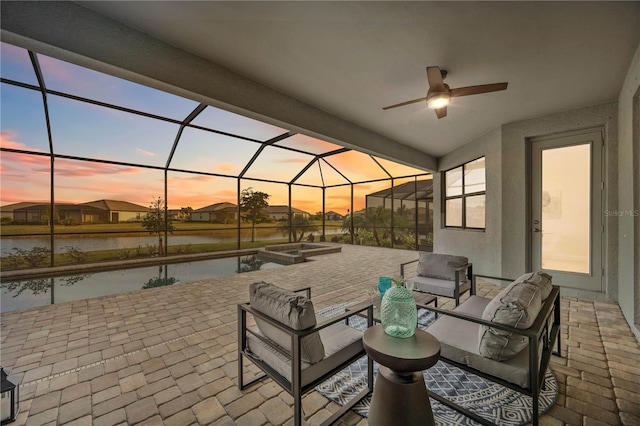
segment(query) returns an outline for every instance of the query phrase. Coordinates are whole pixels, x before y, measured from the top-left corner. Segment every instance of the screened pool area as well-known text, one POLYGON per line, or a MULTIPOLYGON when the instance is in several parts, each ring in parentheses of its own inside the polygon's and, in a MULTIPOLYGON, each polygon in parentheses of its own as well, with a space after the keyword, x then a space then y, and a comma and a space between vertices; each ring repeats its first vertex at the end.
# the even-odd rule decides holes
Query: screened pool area
POLYGON ((330 242, 414 249, 431 237, 433 225, 431 174, 419 169, 217 108, 2 42, 0 51, 2 62, 0 93, 3 105, 0 144, 3 188, 0 197, 2 271, 259 247, 290 242, 330 242), (381 191, 387 193, 385 203, 372 202, 381 191))

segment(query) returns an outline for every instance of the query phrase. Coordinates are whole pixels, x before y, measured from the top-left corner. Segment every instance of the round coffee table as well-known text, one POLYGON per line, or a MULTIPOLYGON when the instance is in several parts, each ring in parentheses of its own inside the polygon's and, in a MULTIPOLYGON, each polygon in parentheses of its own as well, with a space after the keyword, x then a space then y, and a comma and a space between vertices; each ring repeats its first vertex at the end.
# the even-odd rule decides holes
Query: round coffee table
POLYGON ((380 365, 369 410, 368 422, 370 426, 403 425, 435 425, 434 419, 422 371, 431 367, 437 362, 440 354, 440 345, 437 339, 423 330, 416 329, 414 336, 407 338, 397 338, 385 334, 381 324, 367 329, 363 336, 363 345, 368 355, 380 365))

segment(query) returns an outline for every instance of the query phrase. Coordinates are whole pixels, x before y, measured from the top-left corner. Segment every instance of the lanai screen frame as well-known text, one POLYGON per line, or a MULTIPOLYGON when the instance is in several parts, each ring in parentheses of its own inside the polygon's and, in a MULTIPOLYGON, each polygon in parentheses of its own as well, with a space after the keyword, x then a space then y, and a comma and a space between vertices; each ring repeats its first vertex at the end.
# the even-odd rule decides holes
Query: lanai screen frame
MULTIPOLYGON (((365 180, 352 180, 331 163, 331 157, 348 152, 361 152, 336 145, 336 149, 320 153, 314 153, 286 145, 275 145, 300 133, 285 129, 282 134, 266 140, 260 140, 208 127, 197 125, 193 123, 202 112, 209 108, 219 109, 200 102, 184 119, 180 120, 135 109, 47 88, 38 53, 17 46, 7 45, 13 48, 26 50, 37 80, 37 85, 0 76, 0 83, 40 93, 43 107, 48 140, 48 153, 0 146, 0 152, 46 157, 50 160, 49 175, 50 182, 49 195, 49 217, 54 218, 56 205, 55 190, 55 159, 72 160, 161 171, 164 175, 165 221, 169 221, 168 211, 168 173, 173 172, 236 179, 237 185, 237 248, 241 249, 241 219, 240 202, 241 184, 243 180, 287 185, 289 215, 289 242, 292 238, 292 203, 291 190, 293 186, 322 189, 322 235, 325 236, 326 224, 325 193, 327 189, 345 187, 351 187, 350 213, 351 221, 351 241, 353 245, 353 214, 354 210, 353 191, 354 185, 390 181, 392 194, 394 180, 413 178, 416 186, 419 178, 432 177, 430 172, 395 176, 373 155, 364 153, 375 163, 384 177, 365 180), (169 154, 164 166, 144 164, 80 156, 55 152, 52 131, 48 99, 49 95, 149 118, 179 126, 169 154), (239 174, 235 175, 175 168, 171 164, 184 132, 188 128, 225 136, 234 139, 248 141, 259 144, 258 149, 239 174), (289 181, 275 180, 246 176, 249 170, 265 149, 272 146, 285 150, 310 156, 311 160, 289 181), (297 182, 307 170, 317 165, 321 167, 329 167, 344 179, 344 183, 336 184, 326 184, 321 171, 322 186, 297 182)), ((51 252, 54 253, 55 235, 66 235, 55 231, 56 224, 52 221, 49 234, 51 252)), ((163 244, 166 257, 169 241, 169 232, 165 230, 163 244)), ((391 246, 395 246, 393 235, 393 220, 394 210, 392 206, 391 211, 391 246)), ((414 223, 416 236, 418 235, 418 220, 414 223)), ((54 256, 51 256, 51 266, 55 266, 54 256)), ((34 234, 42 237, 48 234, 34 234)), ((418 242, 416 237, 416 249, 418 248, 418 242)), ((139 233, 148 233, 143 230, 139 233)))

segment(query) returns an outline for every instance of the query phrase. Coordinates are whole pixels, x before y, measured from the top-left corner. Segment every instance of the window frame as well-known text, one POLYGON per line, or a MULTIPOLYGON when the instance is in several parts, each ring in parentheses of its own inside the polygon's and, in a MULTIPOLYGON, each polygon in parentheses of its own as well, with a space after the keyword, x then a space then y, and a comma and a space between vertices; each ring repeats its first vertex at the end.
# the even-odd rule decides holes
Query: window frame
POLYGON ((486 155, 483 155, 470 160, 462 164, 457 165, 442 172, 442 180, 441 184, 442 190, 442 224, 443 228, 482 231, 486 231, 486 189, 487 185, 486 172, 486 155), (484 185, 485 189, 481 191, 471 192, 466 192, 465 185, 466 168, 469 164, 484 158, 485 163, 484 168, 484 185), (467 198, 481 195, 485 197, 485 202, 484 206, 485 210, 485 220, 484 227, 479 227, 467 226, 466 210, 467 198), (447 225, 447 202, 451 200, 459 200, 462 202, 461 211, 460 226, 447 225), (460 168, 461 168, 461 194, 457 195, 447 196, 447 173, 460 168))

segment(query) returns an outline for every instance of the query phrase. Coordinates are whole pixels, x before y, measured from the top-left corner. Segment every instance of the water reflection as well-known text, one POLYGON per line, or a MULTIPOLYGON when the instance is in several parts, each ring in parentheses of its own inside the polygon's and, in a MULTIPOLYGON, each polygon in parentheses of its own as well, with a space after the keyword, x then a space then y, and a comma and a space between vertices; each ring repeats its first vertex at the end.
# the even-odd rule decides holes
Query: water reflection
POLYGON ((284 266, 275 263, 265 262, 254 256, 243 256, 227 258, 126 269, 68 276, 3 282, 1 286, 0 311, 5 312, 24 309, 52 304, 118 294, 127 292, 201 280, 217 276, 224 276, 284 266))
POLYGON ((164 265, 159 265, 158 277, 149 279, 142 287, 142 289, 148 289, 157 287, 161 287, 175 284, 180 281, 173 277, 168 277, 168 268, 165 268, 164 265), (162 277, 163 268, 166 274, 162 277))
POLYGON ((2 289, 6 290, 6 293, 12 294, 13 298, 20 296, 25 290, 30 290, 33 295, 37 295, 49 292, 51 293, 52 302, 53 304, 54 286, 55 280, 58 280, 59 284, 63 286, 71 286, 91 276, 91 274, 81 274, 83 275, 78 275, 56 278, 50 278, 34 279, 22 281, 15 281, 0 285, 2 289))
POLYGON ((243 273, 260 270, 267 262, 263 261, 264 260, 259 259, 257 255, 251 255, 253 256, 248 256, 244 258, 238 258, 239 262, 239 266, 236 273, 243 273))

